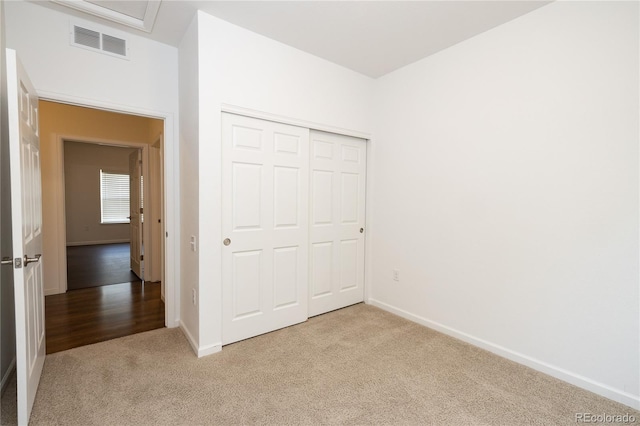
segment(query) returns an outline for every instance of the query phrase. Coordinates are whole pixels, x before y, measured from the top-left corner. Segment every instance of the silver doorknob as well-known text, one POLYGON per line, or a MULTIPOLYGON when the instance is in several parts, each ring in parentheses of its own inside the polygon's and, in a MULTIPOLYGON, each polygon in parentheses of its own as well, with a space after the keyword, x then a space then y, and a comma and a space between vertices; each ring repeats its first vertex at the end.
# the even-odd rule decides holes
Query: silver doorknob
POLYGON ((25 267, 30 263, 35 263, 39 262, 40 258, 41 258, 41 254, 36 254, 33 258, 29 258, 25 253, 24 257, 23 264, 25 267))
POLYGON ((231 240, 229 238, 225 238, 223 241, 223 243, 225 246, 229 246, 231 244, 231 240))
POLYGON ((13 265, 13 261, 12 258, 8 257, 3 257, 1 261, 1 264, 4 265, 13 265))

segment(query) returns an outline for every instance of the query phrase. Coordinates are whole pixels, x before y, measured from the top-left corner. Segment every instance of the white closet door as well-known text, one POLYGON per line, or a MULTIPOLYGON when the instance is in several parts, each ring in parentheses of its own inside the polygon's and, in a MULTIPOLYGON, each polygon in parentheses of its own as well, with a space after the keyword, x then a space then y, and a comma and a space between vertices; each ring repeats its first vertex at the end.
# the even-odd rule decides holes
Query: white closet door
POLYGON ((364 249, 366 158, 366 140, 315 131, 311 131, 311 170, 310 194, 311 200, 310 247, 309 259, 310 265, 309 317, 361 302, 364 298, 364 249))
POLYGON ((308 212, 309 130, 302 128, 225 113, 223 117, 223 176, 222 181, 223 241, 223 345, 305 321, 308 316, 308 212))

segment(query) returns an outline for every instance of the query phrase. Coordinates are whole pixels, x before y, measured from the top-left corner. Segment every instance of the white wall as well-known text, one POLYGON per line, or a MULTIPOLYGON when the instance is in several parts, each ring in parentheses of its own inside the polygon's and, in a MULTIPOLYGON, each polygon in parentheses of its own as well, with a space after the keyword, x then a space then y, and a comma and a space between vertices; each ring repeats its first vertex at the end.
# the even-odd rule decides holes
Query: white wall
MULTIPOLYGON (((199 183, 199 275, 201 279, 199 289, 199 345, 201 353, 210 353, 220 349, 221 339, 221 227, 220 192, 221 176, 221 133, 220 120, 223 103, 300 120, 364 132, 369 131, 369 108, 373 85, 372 79, 200 12, 198 16, 199 100, 199 183)), ((183 247, 188 244, 188 234, 183 235, 183 247)))
POLYGON ((64 168, 66 231, 66 237, 67 245, 82 245, 129 241, 130 237, 129 224, 101 224, 100 179, 100 170, 115 173, 129 174, 129 156, 135 149, 66 141, 64 145, 64 168))
POLYGON ((60 94, 126 106, 134 106, 151 110, 177 111, 177 49, 151 40, 78 19, 33 3, 18 0, 9 2, 5 6, 6 17, 7 47, 16 49, 39 94, 46 93, 60 94), (127 39, 130 47, 130 59, 126 60, 76 47, 70 45, 70 22, 83 24, 127 39))
POLYGON ((638 2, 556 2, 384 77, 376 83, 374 140, 375 152, 373 270, 372 302, 378 305, 636 408, 640 407, 639 247, 638 160, 639 97, 638 2), (400 284, 392 281, 393 268, 400 270, 400 284))
POLYGON ((124 34, 114 30, 108 32, 128 38, 130 47, 130 61, 75 47, 69 44, 69 31, 70 21, 95 27, 95 25, 26 1, 5 2, 7 45, 17 51, 39 95, 49 99, 165 119, 165 174, 166 229, 168 233, 166 240, 166 251, 169 257, 166 267, 167 288, 174 296, 167 299, 168 325, 176 325, 179 317, 179 291, 180 255, 178 245, 180 216, 178 169, 179 165, 178 136, 178 54, 177 48, 128 33, 124 34))
POLYGON ((180 324, 195 351, 199 351, 199 334, 198 307, 192 304, 192 290, 198 291, 199 275, 199 256, 191 250, 189 238, 193 236, 199 237, 199 203, 198 192, 200 185, 198 178, 199 162, 199 127, 198 102, 199 98, 198 69, 198 47, 197 18, 195 16, 179 47, 180 126, 180 195, 180 204, 185 207, 182 209, 181 234, 184 238, 180 241, 181 249, 181 317, 180 324))
MULTIPOLYGON (((11 256, 12 248, 11 221, 10 177, 8 160, 9 139, 8 130, 6 73, 5 46, 5 36, 4 31, 5 27, 4 2, 0 2, 0 9, 0 182, 0 252, 2 257, 11 256)), ((0 395, 6 388, 9 377, 15 366, 16 345, 15 334, 15 314, 13 280, 13 268, 4 266, 0 268, 0 380, 0 395)))

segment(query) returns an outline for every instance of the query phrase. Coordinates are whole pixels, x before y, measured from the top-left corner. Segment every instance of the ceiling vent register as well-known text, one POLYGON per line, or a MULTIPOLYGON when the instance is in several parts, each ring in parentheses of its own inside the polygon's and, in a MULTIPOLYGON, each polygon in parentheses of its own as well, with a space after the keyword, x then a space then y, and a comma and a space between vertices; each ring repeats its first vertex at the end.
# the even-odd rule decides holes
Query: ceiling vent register
POLYGON ((118 57, 125 59, 129 59, 129 49, 127 40, 122 38, 100 32, 96 30, 73 24, 71 26, 71 45, 118 57))

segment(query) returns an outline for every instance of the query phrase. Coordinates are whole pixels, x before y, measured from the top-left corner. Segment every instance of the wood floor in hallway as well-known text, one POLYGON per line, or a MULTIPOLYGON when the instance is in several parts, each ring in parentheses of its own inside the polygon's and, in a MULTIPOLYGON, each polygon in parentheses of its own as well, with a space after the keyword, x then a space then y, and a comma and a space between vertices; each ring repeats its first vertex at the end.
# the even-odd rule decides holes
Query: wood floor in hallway
POLYGON ((164 327, 165 309, 160 296, 161 286, 159 282, 153 283, 131 282, 69 291, 64 294, 53 295, 45 297, 46 323, 46 350, 48 354, 150 330, 164 327))
POLYGON ((70 290, 136 281, 140 279, 130 270, 130 243, 116 243, 114 244, 106 244, 75 246, 67 246, 67 289, 70 290))

